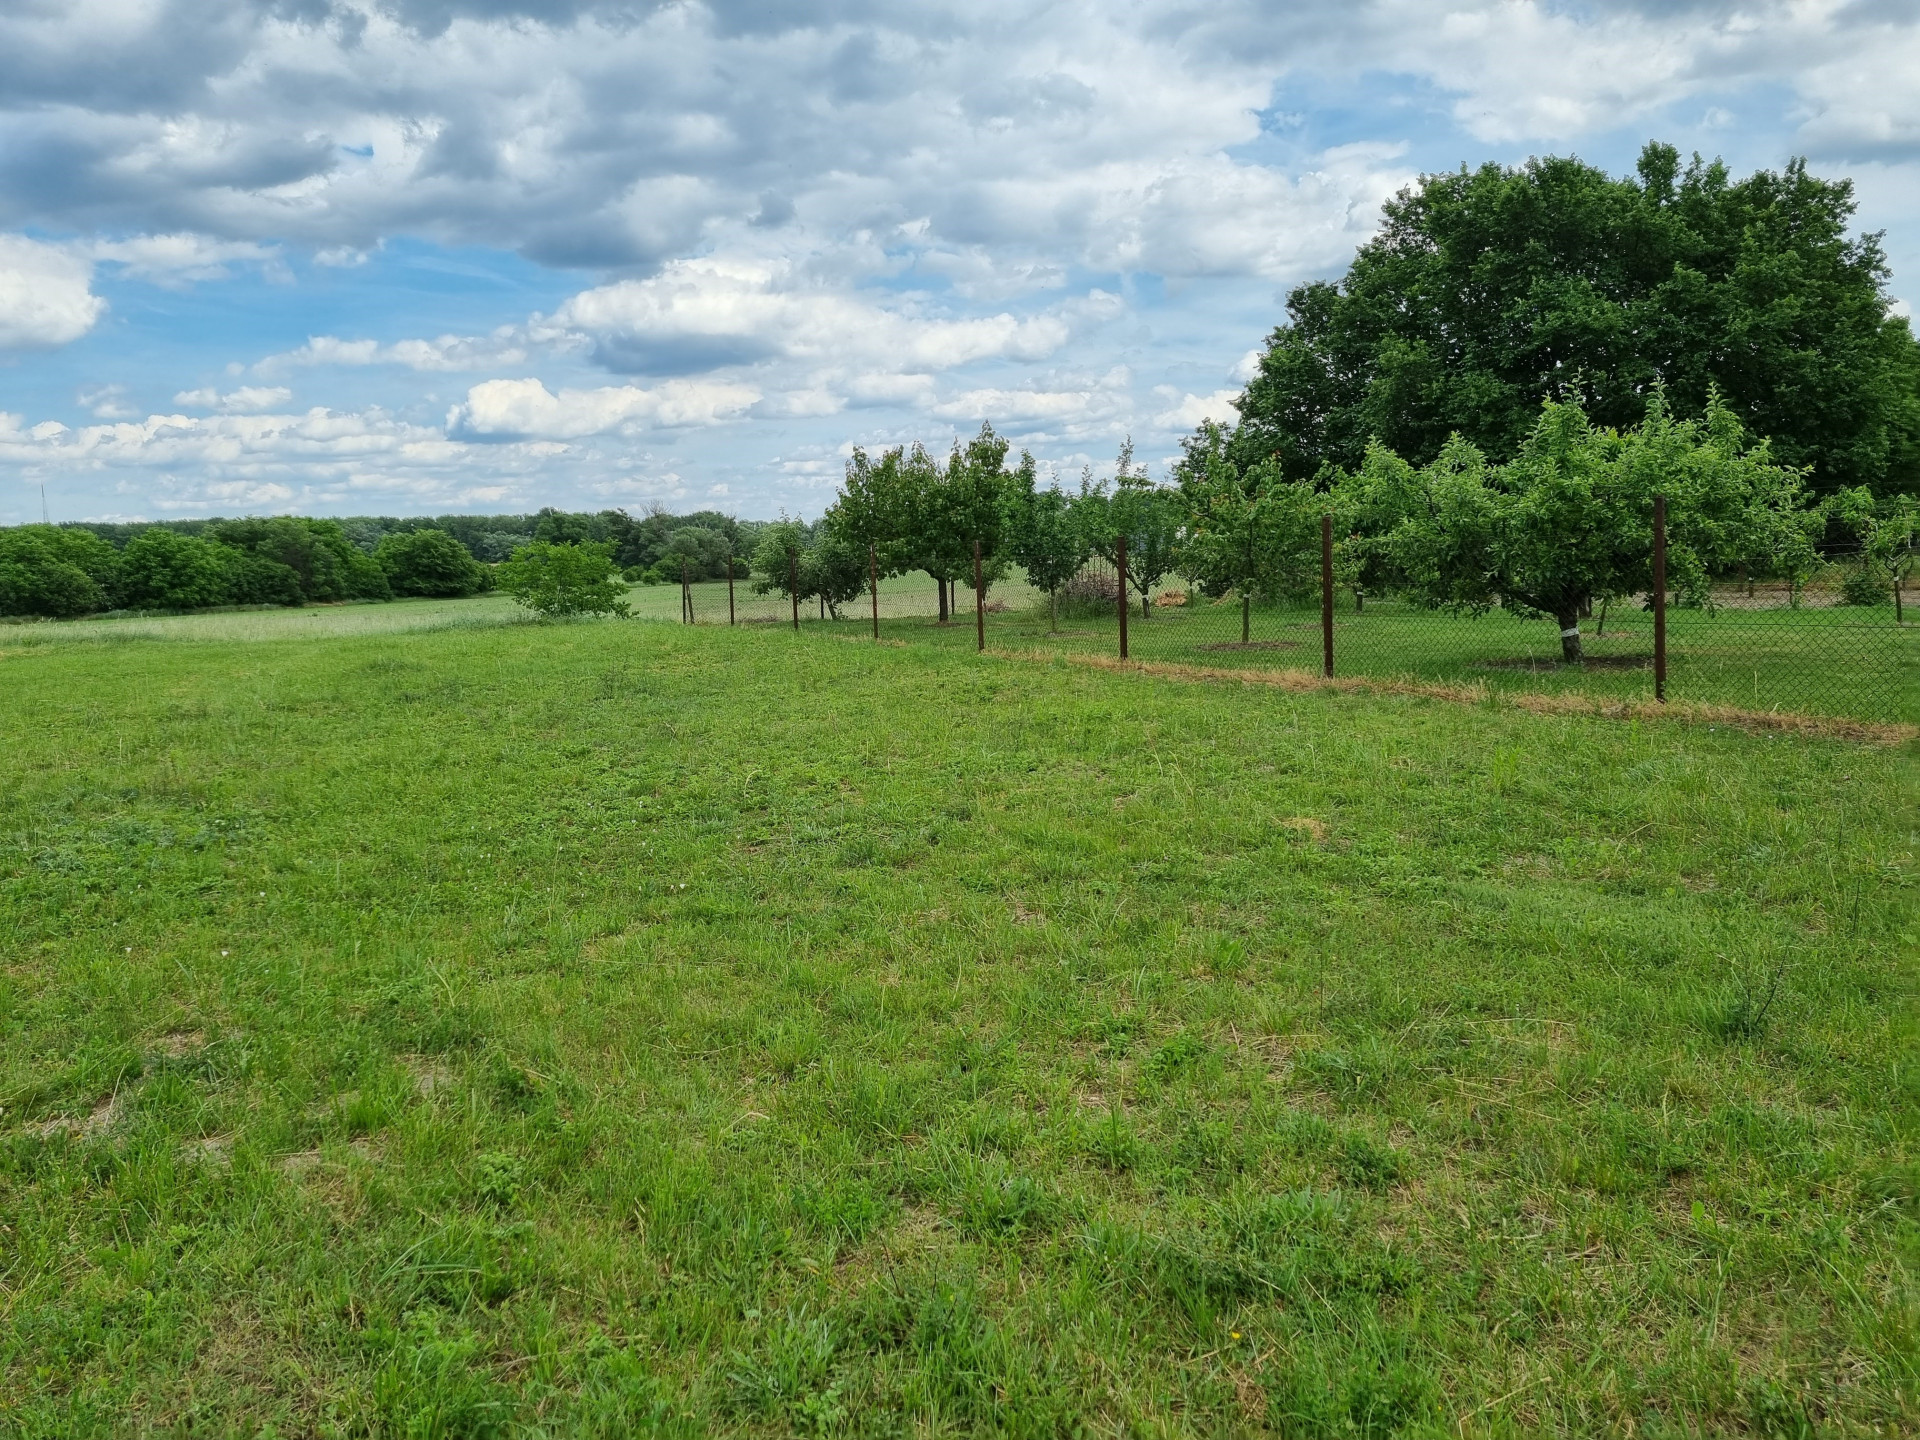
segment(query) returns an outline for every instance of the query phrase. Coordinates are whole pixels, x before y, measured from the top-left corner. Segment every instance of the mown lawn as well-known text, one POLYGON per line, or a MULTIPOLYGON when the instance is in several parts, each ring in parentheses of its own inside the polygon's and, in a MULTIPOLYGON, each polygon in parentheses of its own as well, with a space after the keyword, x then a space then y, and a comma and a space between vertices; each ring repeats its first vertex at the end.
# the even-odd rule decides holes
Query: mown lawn
POLYGON ((1920 1421, 1915 752, 1683 725, 1536 716, 1509 707, 1207 684, 760 627, 465 625, 278 639, 0 645, 0 1434, 1170 1434, 1911 1433, 1920 1421))

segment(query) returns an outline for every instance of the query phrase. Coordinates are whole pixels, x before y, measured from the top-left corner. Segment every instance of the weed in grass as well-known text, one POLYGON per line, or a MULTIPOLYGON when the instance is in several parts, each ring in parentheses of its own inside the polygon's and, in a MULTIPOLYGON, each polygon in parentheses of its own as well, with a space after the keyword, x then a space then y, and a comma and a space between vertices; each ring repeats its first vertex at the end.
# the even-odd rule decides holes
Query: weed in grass
POLYGON ((1722 1002, 1711 1017, 1713 1029, 1729 1041, 1744 1042, 1759 1040, 1765 1033, 1786 973, 1788 962, 1783 957, 1759 979, 1743 975, 1738 978, 1733 994, 1722 1002))

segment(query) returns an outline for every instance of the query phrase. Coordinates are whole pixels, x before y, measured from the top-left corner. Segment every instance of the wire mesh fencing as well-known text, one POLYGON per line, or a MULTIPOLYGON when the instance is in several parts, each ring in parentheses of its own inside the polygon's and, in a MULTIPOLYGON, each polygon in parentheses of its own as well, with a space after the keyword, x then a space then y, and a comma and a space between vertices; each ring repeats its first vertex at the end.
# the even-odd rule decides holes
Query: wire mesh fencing
MULTIPOLYGON (((1576 692, 1604 701, 1667 699, 1882 722, 1920 724, 1920 623, 1894 579, 1858 551, 1829 551, 1814 572, 1795 579, 1719 576, 1704 603, 1685 605, 1644 592, 1597 603, 1579 617, 1575 659, 1557 621, 1496 607, 1475 615, 1433 609, 1402 593, 1367 593, 1333 581, 1330 566, 1302 594, 1205 594, 1178 570, 1148 577, 1096 559, 1050 596, 1013 571, 990 577, 977 598, 969 576, 946 587, 922 571, 878 581, 877 630, 887 638, 972 648, 981 632, 991 648, 1096 653, 1224 669, 1279 668, 1339 676, 1454 684, 1495 691, 1576 692)), ((831 606, 814 596, 795 606, 787 593, 761 593, 738 575, 731 592, 725 580, 689 583, 680 617, 695 624, 794 625, 852 635, 876 629, 873 592, 831 606)), ((637 589, 635 611, 668 620, 682 601, 676 586, 637 589)))
MULTIPOLYGON (((1556 621, 1496 607, 1476 615, 1437 610, 1401 593, 1369 594, 1323 577, 1320 589, 1290 596, 1205 595, 1176 572, 1143 585, 1129 575, 1124 642, 1128 658, 1228 668, 1278 667, 1339 676, 1465 684, 1493 690, 1576 691, 1606 700, 1677 699, 1766 712, 1790 712, 1920 724, 1920 627, 1895 583, 1858 552, 1836 551, 1802 581, 1723 576, 1703 603, 1684 605, 1645 592, 1598 603, 1580 614, 1574 647, 1556 621)), ((1096 561, 1076 576, 1058 640, 1084 648, 1092 632, 1116 655, 1121 647, 1120 580, 1113 565, 1096 561)))

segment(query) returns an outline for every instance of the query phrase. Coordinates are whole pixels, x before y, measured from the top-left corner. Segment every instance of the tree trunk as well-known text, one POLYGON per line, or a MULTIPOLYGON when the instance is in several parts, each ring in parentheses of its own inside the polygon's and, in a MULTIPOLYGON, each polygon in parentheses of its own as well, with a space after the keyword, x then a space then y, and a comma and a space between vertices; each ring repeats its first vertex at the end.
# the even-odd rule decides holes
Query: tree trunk
POLYGON ((1050 613, 1050 631, 1058 632, 1057 614, 1057 590, 1049 591, 1050 613))
POLYGON ((1599 616, 1596 634, 1598 638, 1604 637, 1604 627, 1610 601, 1610 596, 1602 602, 1599 616))
POLYGON ((1142 594, 1142 619, 1150 619, 1150 605, 1148 593, 1143 591, 1142 594))
POLYGON ((1363 609, 1363 595, 1361 590, 1357 587, 1354 588, 1354 610, 1356 614, 1362 613, 1363 609))
POLYGON ((948 620, 949 612, 947 590, 947 583, 944 578, 936 577, 938 593, 938 622, 944 625, 948 620))
POLYGON ((1593 606, 1590 596, 1582 600, 1579 607, 1579 618, 1593 618, 1593 606))
POLYGON ((1562 605, 1556 617, 1561 630, 1564 663, 1579 664, 1583 658, 1579 625, 1579 605, 1562 605))
POLYGON ((1241 642, 1244 647, 1250 642, 1250 596, 1243 592, 1242 617, 1242 631, 1241 642))

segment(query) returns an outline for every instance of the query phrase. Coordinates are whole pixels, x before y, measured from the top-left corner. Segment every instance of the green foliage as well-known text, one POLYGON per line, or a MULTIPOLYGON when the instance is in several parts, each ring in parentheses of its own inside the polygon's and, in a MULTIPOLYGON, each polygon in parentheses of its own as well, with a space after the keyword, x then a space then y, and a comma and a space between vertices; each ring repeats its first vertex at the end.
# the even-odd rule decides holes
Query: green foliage
POLYGON ((118 556, 112 546, 83 530, 42 525, 0 529, 0 615, 68 618, 105 608, 118 579, 118 556))
POLYGON ((804 579, 799 572, 799 560, 812 543, 812 532, 804 522, 783 517, 762 530, 752 557, 753 589, 758 594, 778 594, 793 600, 811 598, 804 579))
POLYGON ((764 527, 752 557, 753 589, 757 594, 776 594, 803 602, 820 599, 837 619, 840 606, 864 592, 869 584, 868 556, 864 546, 856 544, 831 522, 812 527, 785 517, 764 527))
POLYGON ((729 558, 733 553, 733 540, 726 532, 699 525, 683 525, 669 533, 657 559, 640 571, 640 578, 647 583, 677 583, 684 577, 691 581, 705 581, 726 578, 729 558))
POLYGON ((389 534, 381 539, 373 557, 383 571, 393 594, 405 596, 448 597, 473 595, 486 587, 488 575, 463 546, 449 534, 436 529, 419 530, 389 534))
POLYGON ((1075 576, 1092 552, 1083 521, 1075 512, 1072 500, 1056 486, 1037 490, 1033 466, 1027 462, 1016 474, 1006 493, 1007 555, 1023 569, 1030 584, 1047 593, 1053 622, 1057 627, 1059 591, 1075 576))
POLYGON ((869 565, 866 550, 843 538, 831 526, 823 525, 816 530, 812 544, 801 556, 801 597, 823 599, 830 614, 838 618, 841 606, 866 591, 869 584, 869 565))
POLYGON ((1325 468, 1358 469, 1374 440, 1420 467, 1436 460, 1456 433, 1497 464, 1513 458, 1532 433, 1543 400, 1577 404, 1603 428, 1640 424, 1656 381, 1683 412, 1702 410, 1716 387, 1747 430, 1770 437, 1781 464, 1809 468, 1816 493, 1864 483, 1879 493, 1920 489, 1920 351, 1904 318, 1889 313, 1884 255, 1877 235, 1848 237, 1854 206, 1851 182, 1817 179, 1801 161, 1734 181, 1723 164, 1694 161, 1683 170, 1672 147, 1648 144, 1634 179, 1615 179, 1578 159, 1553 157, 1427 176, 1386 204, 1381 232, 1360 249, 1343 281, 1298 286, 1241 401, 1233 453, 1241 467, 1276 455, 1290 480, 1312 480, 1325 468))
POLYGON ((1178 559, 1179 568, 1207 595, 1239 594, 1242 602, 1242 644, 1250 640, 1251 606, 1256 601, 1303 596, 1319 585, 1320 520, 1329 503, 1310 486, 1286 481, 1280 462, 1271 458, 1242 469, 1232 461, 1225 428, 1209 421, 1187 442, 1176 474, 1189 519, 1178 559))
POLYGON ((389 579, 380 564, 353 544, 340 522, 287 516, 270 518, 221 521, 212 526, 207 537, 247 558, 230 566, 231 585, 236 603, 292 603, 354 600, 383 600, 393 598, 389 579))
MULTIPOLYGON (((918 463, 910 464, 903 446, 883 451, 877 460, 857 446, 848 460, 840 492, 824 518, 829 528, 847 544, 862 552, 870 549, 874 566, 883 577, 899 574, 910 565, 913 526, 917 508, 916 486, 923 481, 927 467, 918 463)), ((917 460, 925 460, 924 452, 915 447, 917 460)))
POLYGON ((1150 616, 1151 590, 1176 569, 1183 540, 1186 516, 1185 502, 1179 493, 1154 485, 1144 465, 1134 466, 1132 441, 1127 439, 1120 450, 1112 482, 1084 477, 1074 508, 1092 551, 1112 563, 1117 563, 1119 538, 1125 537, 1128 585, 1140 595, 1143 617, 1150 616))
POLYGON ((499 588, 523 606, 546 618, 594 614, 628 615, 629 611, 625 587, 614 568, 611 543, 554 543, 536 540, 521 548, 497 570, 499 588))
POLYGON ((1561 629, 1565 659, 1581 659, 1579 616, 1594 601, 1615 600, 1650 589, 1654 497, 1667 495, 1667 584, 1684 601, 1705 602, 1713 573, 1746 563, 1799 574, 1813 563, 1821 513, 1806 507, 1800 473, 1775 463, 1765 442, 1749 447, 1738 421, 1714 397, 1701 421, 1676 421, 1656 391, 1643 424, 1624 433, 1595 428, 1577 406, 1549 403, 1512 462, 1491 467, 1478 449, 1456 437, 1433 463, 1417 471, 1382 446, 1371 447, 1359 474, 1343 479, 1337 493, 1362 568, 1427 604, 1479 614, 1492 607, 1551 617, 1561 629))
POLYGON ((1866 486, 1846 488, 1829 498, 1825 508, 1834 523, 1859 544, 1859 557, 1843 583, 1843 595, 1848 604, 1877 605, 1895 601, 1915 569, 1920 533, 1920 502, 1912 495, 1877 497, 1866 486))
POLYGON ((184 610, 229 603, 232 589, 230 552, 205 540, 157 527, 136 534, 120 554, 116 598, 121 607, 137 609, 184 610))

